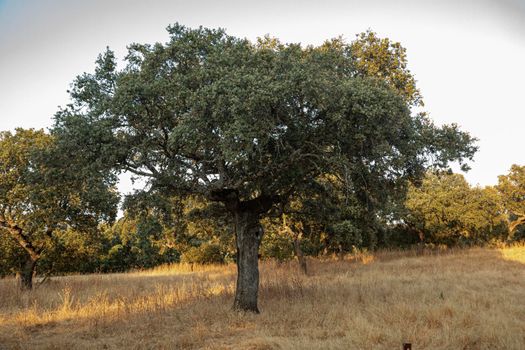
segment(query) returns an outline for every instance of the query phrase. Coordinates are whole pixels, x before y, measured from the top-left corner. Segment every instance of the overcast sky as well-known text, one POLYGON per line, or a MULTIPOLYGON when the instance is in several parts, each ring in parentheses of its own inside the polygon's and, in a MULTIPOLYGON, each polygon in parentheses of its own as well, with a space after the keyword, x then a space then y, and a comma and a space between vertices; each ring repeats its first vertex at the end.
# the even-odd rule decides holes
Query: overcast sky
MULTIPOLYGON (((94 0, 86 1, 48 0, 0 0, 0 130, 11 130, 17 127, 49 128, 58 105, 67 104, 67 88, 77 74, 93 70, 95 57, 108 45, 122 59, 130 42, 167 42, 166 25, 176 22, 189 26, 223 27, 232 35, 254 39, 267 33, 286 42, 300 42, 304 44, 318 44, 327 39, 341 35, 352 41, 355 34, 371 28, 380 35, 402 43, 408 52, 409 67, 416 78, 426 104, 425 108, 437 124, 456 122, 479 139, 480 149, 470 172, 465 175, 471 184, 489 185, 497 183, 497 176, 507 172, 512 163, 525 165, 524 139, 525 123, 525 0, 447 0, 441 1, 407 0, 240 1, 173 1, 94 0)), ((130 184, 123 184, 121 188, 125 191, 130 184)))

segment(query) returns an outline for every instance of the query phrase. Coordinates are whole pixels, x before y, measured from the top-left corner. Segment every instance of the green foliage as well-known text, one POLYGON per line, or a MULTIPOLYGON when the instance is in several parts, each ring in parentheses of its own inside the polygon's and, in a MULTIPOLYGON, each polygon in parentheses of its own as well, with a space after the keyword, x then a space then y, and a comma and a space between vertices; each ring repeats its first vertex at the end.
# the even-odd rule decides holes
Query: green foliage
POLYGON ((279 218, 267 218, 262 222, 264 227, 265 233, 259 249, 261 257, 266 258, 276 259, 281 262, 289 260, 294 257, 293 242, 293 232, 283 230, 283 221, 281 217, 279 218))
MULTIPOLYGON (((341 161, 332 168, 331 173, 308 179, 303 193, 293 197, 284 209, 289 216, 289 221, 299 223, 307 231, 316 233, 310 234, 306 242, 318 242, 317 247, 311 246, 317 254, 321 249, 338 250, 345 238, 331 229, 333 222, 350 221, 362 239, 362 246, 373 249, 378 244, 384 244, 393 239, 392 232, 386 223, 398 216, 398 212, 403 210, 407 182, 401 177, 387 181, 383 178, 371 174, 359 164, 350 165, 341 161)), ((356 40, 348 44, 341 38, 333 39, 312 50, 325 54, 330 52, 339 67, 349 75, 373 80, 380 86, 386 85, 402 97, 409 106, 423 106, 423 102, 415 80, 407 67, 406 50, 398 43, 393 42, 386 38, 379 38, 374 32, 368 31, 357 35, 356 40)), ((429 148, 425 155, 438 154, 431 167, 446 168, 448 162, 461 157, 459 150, 463 150, 464 154, 473 154, 476 150, 469 135, 459 131, 456 125, 444 126, 440 129, 434 127, 425 114, 421 113, 414 118, 421 124, 419 128, 421 145, 427 143, 429 148)), ((417 182, 422 168, 405 169, 407 179, 417 182)), ((259 45, 275 48, 279 46, 278 40, 267 37, 259 41, 259 45)), ((380 162, 387 158, 397 158, 401 154, 389 155, 382 154, 380 162)), ((354 143, 358 144, 368 136, 356 134, 357 138, 354 143)), ((368 160, 369 164, 375 163, 378 159, 370 159, 370 155, 360 155, 368 160)), ((348 128, 348 136, 354 135, 355 131, 348 128)), ((375 127, 380 128, 382 122, 374 122, 375 127)), ((366 131, 367 124, 361 125, 361 130, 366 131)), ((396 137, 387 137, 387 144, 396 137)), ((389 174, 388 165, 383 171, 389 174)), ((347 239, 352 241, 352 233, 347 239)), ((469 167, 463 164, 464 170, 469 167)), ((363 121, 355 121, 357 125, 363 121)), ((360 152, 354 150, 355 155, 360 152)))
MULTIPOLYGON (((361 201, 380 202, 380 195, 398 186, 406 179, 420 176, 433 158, 442 167, 450 160, 470 159, 475 150, 469 135, 454 129, 438 128, 422 116, 411 116, 404 99, 385 84, 379 84, 352 69, 358 60, 347 54, 351 47, 346 44, 304 48, 295 44, 284 45, 271 40, 254 45, 246 40, 228 36, 223 30, 190 29, 177 24, 168 28, 171 40, 164 44, 130 46, 126 68, 117 71, 113 53, 109 50, 98 59, 95 73, 79 76, 71 89, 72 105, 56 114, 55 133, 70 140, 78 149, 110 168, 126 170, 147 178, 151 189, 162 188, 181 195, 200 194, 212 200, 227 201, 230 193, 242 201, 263 197, 274 201, 285 200, 289 194, 310 185, 309 180, 325 173, 338 173, 345 176, 361 201)), ((408 74, 403 65, 404 57, 389 72, 408 74)), ((398 46, 388 44, 386 55, 402 54, 402 50, 388 48, 398 46)))
MULTIPOLYGON (((384 248, 405 248, 422 243, 423 235, 423 231, 405 224, 395 224, 384 228, 381 239, 380 245, 384 248)), ((429 239, 427 236, 427 242, 429 239)))
POLYGON ((494 188, 471 188, 461 174, 427 174, 420 187, 411 186, 407 197, 406 206, 409 211, 406 220, 412 228, 420 232, 425 241, 442 243, 451 245, 461 243, 469 244, 486 242, 494 238, 500 238, 506 233, 506 226, 500 199, 494 188))
MULTIPOLYGON (((44 257, 59 256, 53 253, 61 247, 61 233, 73 229, 78 232, 89 234, 93 232, 101 220, 111 220, 115 214, 118 196, 113 187, 112 177, 106 177, 107 174, 96 171, 88 165, 76 167, 76 155, 62 150, 54 137, 42 131, 17 129, 15 133, 7 132, 0 133, 0 235, 16 242, 24 250, 25 260, 37 261, 44 257)), ((52 263, 41 265, 40 270, 52 263)), ((21 250, 16 250, 16 257, 21 250)), ((20 265, 16 263, 9 266, 20 265)))
POLYGON ((70 228, 65 230, 55 232, 53 238, 53 244, 46 250, 42 253, 37 272, 51 272, 55 274, 74 273, 89 273, 99 271, 101 258, 104 254, 103 249, 103 237, 99 229, 92 229, 89 233, 76 231, 70 228))
POLYGON ((101 256, 100 267, 101 271, 125 271, 131 269, 139 269, 148 268, 162 264, 175 262, 179 260, 179 252, 170 242, 166 235, 170 233, 166 228, 161 225, 158 219, 153 216, 143 216, 134 218, 126 216, 111 226, 106 228, 105 233, 104 255, 101 256))
POLYGON ((211 264, 225 263, 225 258, 224 254, 221 250, 220 245, 211 242, 207 242, 197 247, 191 247, 181 255, 181 262, 186 263, 211 264))
POLYGON ((177 237, 178 246, 183 251, 192 246, 199 246, 206 242, 214 242, 220 249, 221 253, 226 261, 233 261, 236 251, 233 233, 234 229, 232 220, 229 214, 222 205, 208 201, 201 197, 190 196, 184 200, 185 210, 184 208, 185 219, 187 224, 185 233, 177 237))
POLYGON ((27 254, 24 250, 15 240, 9 237, 5 238, 0 239, 0 277, 4 277, 9 275, 13 275, 19 271, 20 271, 23 265, 27 258, 26 257, 27 254))
POLYGON ((375 32, 368 30, 368 31, 358 34, 356 39, 349 45, 349 52, 353 59, 353 66, 358 75, 375 78, 385 82, 402 96, 405 101, 410 105, 419 106, 423 106, 422 97, 419 90, 416 86, 416 81, 410 72, 407 67, 407 60, 406 49, 397 42, 393 42, 387 38, 379 38, 375 32))
POLYGON ((496 187, 500 194, 505 208, 507 212, 509 224, 509 235, 512 237, 516 232, 523 228, 523 224, 525 224, 525 166, 512 165, 512 166, 508 175, 502 175, 498 177, 499 181, 497 187, 496 187))
POLYGON ((334 224, 331 226, 332 236, 333 234, 332 241, 340 246, 341 250, 348 251, 352 251, 353 249, 362 247, 363 243, 363 239, 361 231, 349 220, 345 220, 334 224))

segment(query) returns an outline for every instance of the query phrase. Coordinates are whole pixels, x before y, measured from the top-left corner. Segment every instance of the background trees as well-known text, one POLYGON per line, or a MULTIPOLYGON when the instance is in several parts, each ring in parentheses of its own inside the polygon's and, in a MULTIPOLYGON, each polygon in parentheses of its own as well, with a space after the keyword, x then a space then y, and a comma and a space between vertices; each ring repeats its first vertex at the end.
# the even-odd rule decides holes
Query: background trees
POLYGON ((496 188, 500 192, 502 200, 508 216, 508 221, 509 233, 512 237, 521 225, 525 224, 525 166, 512 165, 508 175, 502 175, 498 177, 499 182, 496 188))
POLYGON ((407 194, 406 207, 409 212, 405 219, 411 228, 415 229, 420 235, 422 241, 451 245, 460 244, 479 244, 490 240, 506 238, 506 222, 503 207, 497 191, 491 187, 481 188, 477 187, 471 188, 461 174, 434 174, 430 173, 424 178, 421 187, 411 186, 407 194))
POLYGON ((137 217, 133 217, 126 214, 111 226, 107 225, 102 228, 102 237, 101 241, 104 243, 100 264, 100 270, 105 272, 124 271, 131 269, 139 269, 148 268, 167 263, 171 263, 179 260, 180 254, 165 236, 168 232, 159 219, 153 215, 142 215, 137 217))
POLYGON ((49 254, 60 244, 58 232, 73 228, 82 232, 94 231, 100 219, 110 219, 115 214, 118 197, 101 172, 89 171, 88 167, 76 168, 74 159, 69 159, 70 153, 58 152, 53 138, 42 131, 17 129, 15 133, 5 132, 0 133, 0 234, 5 235, 16 242, 23 251, 7 243, 3 246, 16 256, 15 268, 20 274, 22 287, 28 289, 32 288, 32 279, 37 263, 44 254, 49 254))

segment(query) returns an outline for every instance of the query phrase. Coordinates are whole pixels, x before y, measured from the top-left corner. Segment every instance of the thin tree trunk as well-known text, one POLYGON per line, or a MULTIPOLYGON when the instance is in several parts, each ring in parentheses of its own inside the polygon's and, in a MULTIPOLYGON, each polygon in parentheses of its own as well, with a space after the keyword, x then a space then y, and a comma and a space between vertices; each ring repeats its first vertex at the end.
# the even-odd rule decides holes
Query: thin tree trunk
POLYGON ((295 256, 297 257, 300 269, 302 270, 305 275, 307 275, 307 264, 303 252, 301 248, 302 234, 302 229, 297 227, 296 225, 288 225, 288 221, 287 216, 283 212, 282 217, 282 229, 289 234, 290 234, 293 240, 294 250, 295 256), (292 229, 293 226, 296 229, 292 229))
POLYGON ((338 246, 339 250, 338 255, 339 260, 344 260, 345 254, 345 253, 342 243, 339 243, 338 246))
POLYGON ((33 285, 33 277, 35 272, 37 260, 33 259, 32 257, 28 256, 21 270, 19 275, 20 279, 20 288, 23 290, 31 290, 33 285))
POLYGON ((263 228, 259 221, 259 214, 251 211, 237 211, 235 215, 237 256, 237 270, 238 268, 236 291, 233 309, 238 310, 259 313, 257 304, 258 296, 259 279, 258 256, 258 251, 263 235, 263 228))
POLYGON ((304 274, 306 275, 308 274, 307 267, 306 259, 305 258, 303 252, 301 248, 301 234, 296 234, 298 235, 294 235, 294 251, 299 263, 299 265, 304 274))

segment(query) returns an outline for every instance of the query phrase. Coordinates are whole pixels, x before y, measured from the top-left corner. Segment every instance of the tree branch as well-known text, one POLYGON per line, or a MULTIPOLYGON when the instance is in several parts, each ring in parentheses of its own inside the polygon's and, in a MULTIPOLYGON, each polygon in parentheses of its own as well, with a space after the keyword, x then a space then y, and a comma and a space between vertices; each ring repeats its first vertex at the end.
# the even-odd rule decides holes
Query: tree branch
POLYGON ((30 256, 32 260, 37 261, 40 257, 41 249, 34 247, 28 238, 23 232, 22 228, 15 224, 11 224, 0 218, 0 227, 7 229, 7 231, 11 233, 12 237, 20 244, 20 246, 26 250, 30 256))

